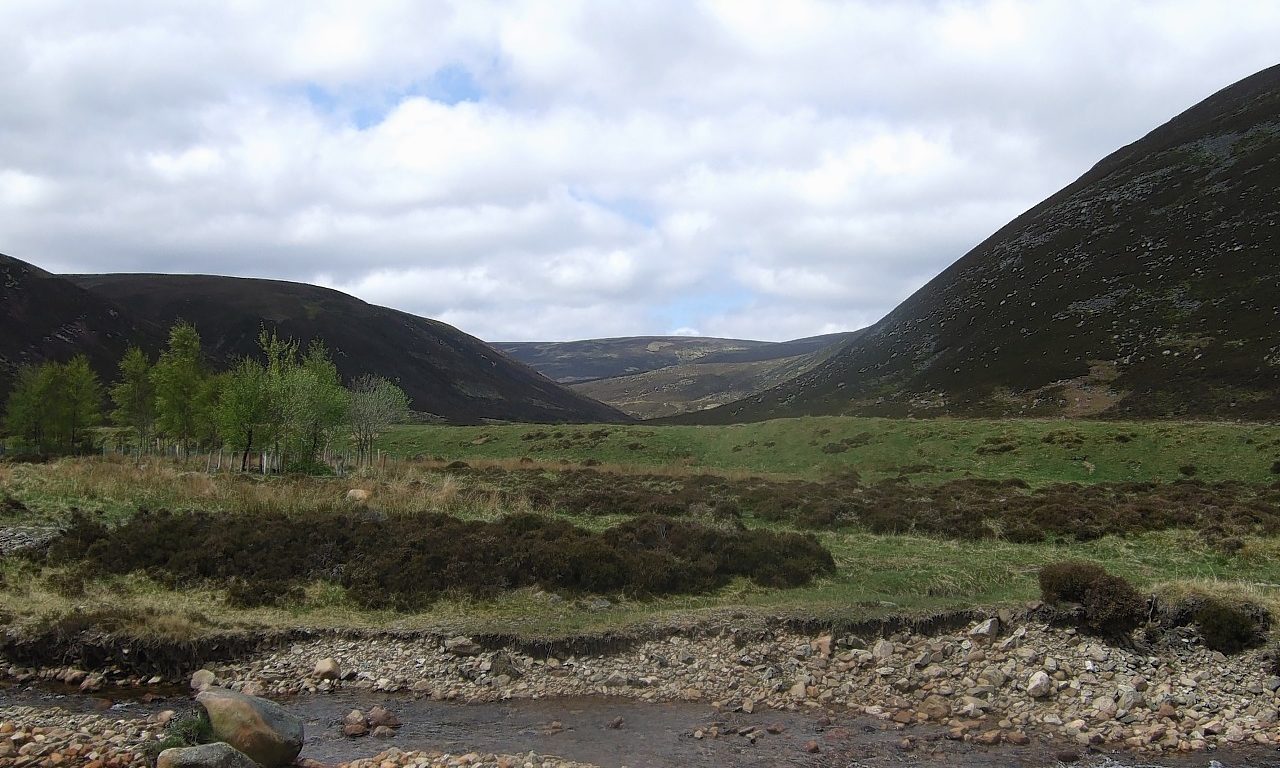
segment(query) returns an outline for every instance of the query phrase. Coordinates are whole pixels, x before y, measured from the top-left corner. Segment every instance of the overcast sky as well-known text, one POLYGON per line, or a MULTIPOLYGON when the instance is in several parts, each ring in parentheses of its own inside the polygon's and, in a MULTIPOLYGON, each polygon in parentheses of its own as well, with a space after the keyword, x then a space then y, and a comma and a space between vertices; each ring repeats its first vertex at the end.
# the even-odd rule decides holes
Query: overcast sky
POLYGON ((0 4, 0 251, 57 272, 160 271, 259 276, 321 283, 372 301, 442 320, 490 341, 678 333, 780 339, 861 327, 874 321, 1004 223, 1084 172, 1094 162, 1220 88, 1280 60, 1280 2, 1180 2, 723 1, 719 2, 358 2, 338 3, 3 0, 0 4))

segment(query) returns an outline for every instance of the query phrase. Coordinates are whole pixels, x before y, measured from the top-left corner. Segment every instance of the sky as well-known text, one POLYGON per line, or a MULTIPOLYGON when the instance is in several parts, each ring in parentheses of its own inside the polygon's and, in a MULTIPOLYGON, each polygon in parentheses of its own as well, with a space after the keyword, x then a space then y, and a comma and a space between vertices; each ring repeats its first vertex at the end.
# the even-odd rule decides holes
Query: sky
POLYGON ((223 2, 4 0, 0 4, 0 251, 52 271, 211 273, 312 282, 445 322, 491 342, 679 334, 779 340, 868 326, 1006 222, 1082 174, 1096 161, 1224 86, 1280 61, 1280 4, 1271 0, 1120 2, 1114 0, 813 2, 808 0, 457 2, 223 2))

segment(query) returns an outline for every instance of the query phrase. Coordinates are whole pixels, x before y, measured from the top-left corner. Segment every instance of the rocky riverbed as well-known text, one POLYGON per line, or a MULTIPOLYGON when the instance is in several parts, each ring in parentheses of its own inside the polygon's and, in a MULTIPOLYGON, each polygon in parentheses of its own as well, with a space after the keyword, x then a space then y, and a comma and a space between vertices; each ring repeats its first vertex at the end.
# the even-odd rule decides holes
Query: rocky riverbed
MULTIPOLYGON (((544 655, 482 645, 468 638, 322 636, 204 669, 193 681, 290 701, 379 696, 443 703, 563 700, 567 697, 629 701, 638 706, 673 702, 705 714, 682 711, 679 732, 664 735, 693 744, 724 740, 754 744, 785 732, 790 755, 813 761, 855 752, 858 739, 875 732, 875 743, 899 757, 956 754, 1031 755, 1026 766, 1108 752, 1152 756, 1167 765, 1180 753, 1246 754, 1253 763, 1280 757, 1280 675, 1260 650, 1228 657, 1204 648, 1191 632, 1172 631, 1153 645, 1111 645, 1072 630, 1007 615, 950 632, 869 637, 757 627, 648 639, 611 654, 544 655)), ((64 726, 34 710, 13 714, 4 709, 0 715, 18 738, 9 738, 12 752, 0 753, 0 765, 63 765, 71 748, 76 760, 96 749, 99 768, 144 764, 128 753, 156 732, 154 720, 113 721, 103 715, 78 715, 64 726), (71 733, 63 738, 33 730, 56 727, 71 733)), ((575 765, 521 754, 397 752, 400 742, 364 738, 358 752, 378 759, 359 765, 575 765)), ((109 670, 7 668, 9 680, 26 684, 57 682, 87 694, 110 685, 164 685, 161 679, 124 678, 109 670)), ((341 714, 320 726, 330 739, 341 739, 341 714)), ((546 728, 557 721, 547 713, 546 728)))

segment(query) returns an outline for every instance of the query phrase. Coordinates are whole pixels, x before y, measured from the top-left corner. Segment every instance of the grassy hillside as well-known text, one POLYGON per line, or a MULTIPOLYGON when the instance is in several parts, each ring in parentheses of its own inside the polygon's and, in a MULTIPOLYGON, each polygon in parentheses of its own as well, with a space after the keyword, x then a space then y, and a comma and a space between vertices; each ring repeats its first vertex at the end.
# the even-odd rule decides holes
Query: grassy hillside
POLYGON ((1264 420, 1280 416, 1280 305, 1280 65, 1224 89, 1098 163, 1081 178, 993 234, 826 363, 758 397, 682 417, 686 423, 728 423, 811 414, 1016 416, 1197 417, 1264 420))
POLYGON ((567 383, 634 375, 659 369, 695 363, 741 363, 766 361, 812 353, 851 337, 847 332, 781 342, 678 336, 645 336, 558 342, 494 342, 494 347, 559 382, 567 383))
POLYGON ((615 407, 636 418, 647 419, 667 416, 714 407, 745 398, 778 385, 812 368, 826 358, 828 352, 819 352, 777 359, 737 362, 701 362, 667 367, 644 373, 596 380, 570 385, 573 390, 615 407))
POLYGON ((1170 481, 1188 477, 1270 483, 1280 479, 1280 426, 1219 423, 1149 423, 1048 420, 903 420, 855 417, 808 417, 729 426, 568 426, 551 428, 527 425, 470 427, 400 426, 380 442, 383 449, 398 457, 437 457, 443 460, 516 460, 522 457, 541 463, 597 461, 606 464, 821 477, 853 467, 868 481, 901 475, 923 484, 963 478, 1021 479, 1034 486, 1051 482, 1170 481))

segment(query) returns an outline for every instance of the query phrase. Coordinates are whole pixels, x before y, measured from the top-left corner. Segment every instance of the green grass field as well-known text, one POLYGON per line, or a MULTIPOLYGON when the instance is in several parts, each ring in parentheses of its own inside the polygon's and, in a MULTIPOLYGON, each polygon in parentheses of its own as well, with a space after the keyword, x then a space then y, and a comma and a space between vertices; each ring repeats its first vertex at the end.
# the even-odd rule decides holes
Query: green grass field
MULTIPOLYGON (((818 478, 853 468, 867 481, 903 476, 922 484, 965 478, 1022 479, 1034 486, 1060 482, 1228 480, 1268 486, 1280 479, 1272 470, 1280 458, 1280 427, 1248 424, 942 420, 922 421, 852 418, 804 418, 730 427, 497 425, 477 427, 402 426, 383 438, 380 447, 397 461, 352 477, 260 477, 202 471, 156 459, 142 469, 125 460, 67 459, 44 465, 0 464, 0 499, 20 502, 0 510, 9 525, 64 521, 73 507, 119 522, 141 507, 217 511, 342 509, 347 488, 370 489, 377 509, 393 515, 435 509, 463 518, 487 519, 533 508, 507 474, 442 472, 437 460, 532 466, 551 477, 560 466, 599 462, 598 472, 642 470, 683 475, 700 472, 818 478)), ((536 589, 517 589, 485 600, 449 595, 423 610, 408 614, 361 609, 334 583, 311 584, 303 599, 279 608, 234 608, 218 588, 171 589, 140 575, 69 579, 66 571, 9 557, 0 562, 0 612, 15 625, 38 626, 72 614, 109 610, 137 618, 127 631, 181 636, 233 627, 415 627, 553 635, 690 621, 720 614, 861 618, 898 612, 924 612, 1023 602, 1038 597, 1037 570, 1044 563, 1073 558, 1093 560, 1145 589, 1180 592, 1192 589, 1242 596, 1280 610, 1280 538, 1247 534, 1229 551, 1195 530, 1161 530, 1081 541, 1056 538, 1025 544, 996 538, 962 541, 918 535, 880 535, 849 528, 813 532, 835 557, 837 572, 795 589, 764 588, 740 578, 710 593, 642 599, 628 594, 609 594, 610 607, 594 610, 583 596, 556 597, 536 589)), ((595 531, 619 522, 623 517, 554 512, 595 531)), ((746 514, 741 522, 750 527, 789 527, 746 514)))
POLYGON ((384 437, 379 446, 391 456, 464 460, 507 460, 525 457, 541 462, 594 460, 606 464, 791 475, 818 478, 831 472, 854 467, 868 482, 904 474, 917 482, 937 482, 966 477, 1024 480, 1033 486, 1056 482, 1171 481, 1193 474, 1203 480, 1235 480, 1270 483, 1280 480, 1280 425, 1180 422, 1114 422, 1042 420, 908 420, 844 417, 810 417, 731 426, 571 426, 497 425, 476 427, 400 426, 384 437))

